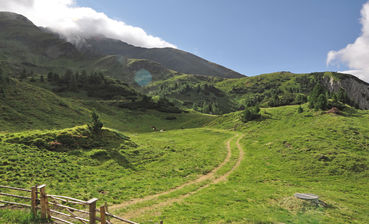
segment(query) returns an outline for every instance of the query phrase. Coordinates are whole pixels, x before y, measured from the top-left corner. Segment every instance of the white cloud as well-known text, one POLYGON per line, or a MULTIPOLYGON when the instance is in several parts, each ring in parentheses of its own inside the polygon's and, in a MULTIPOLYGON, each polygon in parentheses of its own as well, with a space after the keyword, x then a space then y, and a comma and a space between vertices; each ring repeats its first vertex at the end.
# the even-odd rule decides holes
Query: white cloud
POLYGON ((110 38, 118 39, 133 45, 142 47, 151 48, 156 47, 160 48, 165 47, 171 47, 176 48, 176 46, 161 39, 148 34, 141 28, 128 25, 121 21, 112 19, 103 13, 95 11, 94 9, 85 7, 79 7, 74 0, 0 0, 0 11, 8 11, 18 13, 24 15, 34 23, 39 26, 47 27, 60 34, 66 37, 68 41, 74 42, 78 41, 82 38, 87 37, 99 36, 103 35, 110 38))
POLYGON ((349 44, 344 48, 340 50, 336 51, 332 50, 333 51, 328 52, 327 59, 327 65, 338 65, 342 63, 348 66, 352 70, 344 71, 346 73, 352 74, 365 81, 369 82, 369 1, 363 7, 361 11, 362 34, 356 39, 354 43, 349 44))

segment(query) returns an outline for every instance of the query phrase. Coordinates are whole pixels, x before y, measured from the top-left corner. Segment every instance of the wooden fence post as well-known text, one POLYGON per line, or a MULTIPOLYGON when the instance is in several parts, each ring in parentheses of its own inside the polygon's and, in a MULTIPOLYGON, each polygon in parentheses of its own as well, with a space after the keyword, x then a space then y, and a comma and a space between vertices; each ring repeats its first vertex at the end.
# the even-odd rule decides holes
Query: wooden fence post
MULTIPOLYGON (((107 202, 104 203, 105 208, 105 212, 108 213, 109 213, 108 206, 107 202)), ((110 216, 108 216, 106 217, 107 221, 111 222, 110 221, 110 216)))
POLYGON ((46 185, 44 184, 40 186, 38 186, 38 188, 40 191, 40 195, 41 211, 41 218, 43 219, 47 219, 50 218, 46 216, 50 215, 48 213, 49 208, 48 210, 48 204, 47 200, 46 189, 45 190, 46 185))
POLYGON ((101 224, 107 224, 106 221, 105 206, 101 206, 100 209, 100 214, 101 224))
POLYGON ((96 202, 98 199, 96 198, 94 198, 90 200, 86 203, 89 205, 89 224, 96 224, 96 202))
POLYGON ((37 187, 35 186, 34 185, 31 189, 31 205, 32 213, 35 217, 37 214, 37 187))
POLYGON ((160 224, 163 224, 163 221, 160 221, 160 224))

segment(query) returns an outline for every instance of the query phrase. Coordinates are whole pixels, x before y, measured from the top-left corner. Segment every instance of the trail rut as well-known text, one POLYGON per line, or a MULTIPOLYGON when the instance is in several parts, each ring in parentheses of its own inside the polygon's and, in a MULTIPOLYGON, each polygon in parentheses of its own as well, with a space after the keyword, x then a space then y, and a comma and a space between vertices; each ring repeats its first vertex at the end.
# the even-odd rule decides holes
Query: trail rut
POLYGON ((236 135, 232 137, 226 142, 227 149, 227 153, 226 157, 222 163, 220 164, 214 169, 208 173, 204 175, 203 175, 196 179, 185 183, 181 185, 167 191, 166 191, 151 195, 141 198, 132 199, 123 203, 114 205, 109 208, 112 210, 116 210, 122 208, 139 203, 151 200, 159 197, 165 195, 169 194, 178 190, 182 189, 187 186, 198 183, 213 178, 217 171, 223 167, 223 166, 229 162, 231 155, 231 148, 230 144, 233 139, 239 136, 237 135, 236 135))
POLYGON ((186 183, 170 190, 153 195, 148 196, 143 198, 136 199, 111 207, 113 209, 117 209, 122 208, 127 206, 157 198, 163 195, 165 195, 181 189, 185 187, 196 183, 200 183, 205 180, 211 180, 210 182, 200 187, 193 191, 186 193, 175 198, 171 198, 165 201, 152 205, 140 208, 127 212, 124 217, 130 218, 139 216, 144 213, 150 211, 158 210, 160 208, 168 206, 173 203, 178 202, 208 187, 213 184, 216 184, 223 181, 226 181, 230 174, 236 170, 240 165, 244 157, 244 152, 239 142, 245 136, 243 135, 239 136, 238 134, 229 139, 226 143, 227 149, 227 155, 224 161, 217 167, 207 174, 202 176, 195 180, 186 183), (233 167, 227 172, 219 177, 215 177, 216 172, 229 162, 232 154, 231 151, 231 141, 238 137, 236 144, 239 151, 239 155, 237 160, 233 167))

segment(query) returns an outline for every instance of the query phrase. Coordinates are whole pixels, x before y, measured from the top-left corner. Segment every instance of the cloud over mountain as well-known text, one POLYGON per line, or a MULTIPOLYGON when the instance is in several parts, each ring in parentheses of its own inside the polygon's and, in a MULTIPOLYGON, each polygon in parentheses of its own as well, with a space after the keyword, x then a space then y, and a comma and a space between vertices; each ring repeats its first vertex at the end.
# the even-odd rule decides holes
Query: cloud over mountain
POLYGON ((362 34, 356 39, 354 43, 349 44, 344 48, 340 50, 336 51, 332 50, 333 51, 328 52, 327 59, 327 65, 331 65, 334 64, 338 65, 342 63, 348 66, 352 70, 346 71, 342 71, 347 73, 352 74, 365 81, 369 82, 369 1, 363 7, 361 11, 362 34))
POLYGON ((104 36, 110 38, 118 39, 133 45, 148 48, 154 48, 171 47, 176 48, 176 46, 163 40, 160 38, 148 34, 141 28, 128 25, 122 21, 112 19, 103 13, 95 11, 94 9, 85 7, 79 7, 74 0, 7 0, 3 1, 0 1, 0 10, 13 12, 21 14, 27 17, 34 23, 39 26, 47 27, 65 37, 68 41, 77 43, 85 38, 97 36, 104 36))

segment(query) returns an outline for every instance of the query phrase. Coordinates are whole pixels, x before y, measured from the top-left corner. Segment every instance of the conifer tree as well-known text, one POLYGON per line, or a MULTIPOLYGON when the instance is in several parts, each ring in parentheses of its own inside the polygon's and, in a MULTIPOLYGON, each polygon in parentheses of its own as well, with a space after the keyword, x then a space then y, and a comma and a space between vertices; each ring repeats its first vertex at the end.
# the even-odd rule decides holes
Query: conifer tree
POLYGON ((101 121, 98 114, 97 115, 96 111, 92 111, 91 116, 91 123, 87 125, 91 133, 96 135, 100 135, 102 132, 103 123, 101 121))

